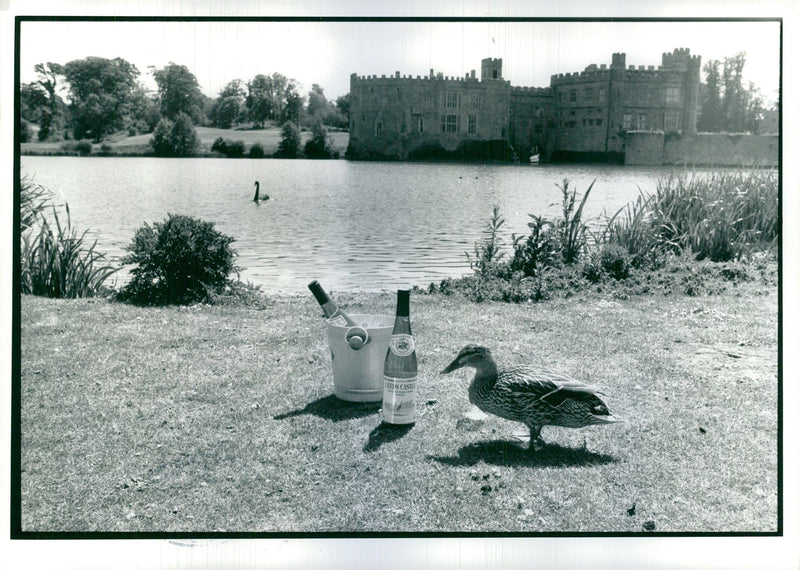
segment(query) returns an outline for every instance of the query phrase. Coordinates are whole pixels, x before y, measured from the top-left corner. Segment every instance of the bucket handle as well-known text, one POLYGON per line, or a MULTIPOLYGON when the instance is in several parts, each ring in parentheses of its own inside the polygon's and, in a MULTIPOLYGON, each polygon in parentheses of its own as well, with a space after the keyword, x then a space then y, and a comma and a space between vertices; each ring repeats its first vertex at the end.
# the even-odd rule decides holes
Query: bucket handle
POLYGON ((350 326, 345 333, 345 339, 352 350, 359 350, 369 342, 369 335, 365 327, 358 326, 350 326))

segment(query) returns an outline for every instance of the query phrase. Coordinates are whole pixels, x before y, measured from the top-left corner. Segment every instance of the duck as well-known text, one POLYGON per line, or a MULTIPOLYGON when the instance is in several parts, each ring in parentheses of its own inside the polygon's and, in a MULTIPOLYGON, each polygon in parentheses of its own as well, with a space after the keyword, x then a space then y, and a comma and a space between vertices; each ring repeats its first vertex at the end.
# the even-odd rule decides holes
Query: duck
POLYGON ((606 425, 623 421, 611 413, 606 405, 599 397, 598 389, 558 372, 544 368, 524 365, 503 368, 499 369, 489 348, 469 343, 462 349, 451 363, 442 370, 440 374, 447 374, 464 367, 475 368, 475 374, 468 388, 469 401, 485 413, 525 424, 530 430, 529 451, 534 452, 543 448, 545 444, 541 437, 541 431, 544 425, 574 428, 580 428, 592 425, 606 425))
POLYGON ((256 188, 255 194, 253 200, 254 202, 258 202, 259 200, 264 201, 269 200, 269 195, 267 195, 259 196, 260 185, 258 180, 254 184, 256 188))

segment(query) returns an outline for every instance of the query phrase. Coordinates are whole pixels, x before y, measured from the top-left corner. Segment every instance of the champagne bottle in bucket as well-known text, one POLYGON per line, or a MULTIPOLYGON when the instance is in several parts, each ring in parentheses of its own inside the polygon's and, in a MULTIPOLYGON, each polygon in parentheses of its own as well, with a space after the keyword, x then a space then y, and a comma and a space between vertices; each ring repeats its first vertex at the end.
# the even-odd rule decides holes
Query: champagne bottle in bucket
POLYGON ((409 305, 410 291, 406 290, 398 290, 396 316, 389 347, 384 361, 384 386, 382 416, 383 421, 388 424, 413 424, 416 418, 417 380, 417 360, 414 340, 411 329, 409 305))
POLYGON ((349 327, 345 337, 347 341, 353 349, 358 350, 368 341, 368 334, 365 328, 357 325, 353 319, 332 301, 317 280, 313 280, 308 286, 315 298, 322 308, 325 315, 329 322, 336 326, 349 327))

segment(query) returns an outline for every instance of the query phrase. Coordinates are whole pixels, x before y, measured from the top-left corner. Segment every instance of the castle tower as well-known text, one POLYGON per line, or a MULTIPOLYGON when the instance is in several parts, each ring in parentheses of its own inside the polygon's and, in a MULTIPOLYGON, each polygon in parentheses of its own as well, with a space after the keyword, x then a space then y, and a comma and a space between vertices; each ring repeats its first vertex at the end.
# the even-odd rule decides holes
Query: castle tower
POLYGON ((697 122, 699 111, 699 96, 700 88, 701 56, 697 55, 689 56, 687 49, 686 76, 685 87, 686 91, 683 132, 694 134, 697 130, 697 122))
POLYGON ((620 69, 624 70, 626 62, 626 53, 613 53, 612 58, 611 69, 620 69))
POLYGON ((481 80, 497 79, 498 80, 502 79, 502 58, 484 58, 481 63, 482 64, 481 71, 481 80))

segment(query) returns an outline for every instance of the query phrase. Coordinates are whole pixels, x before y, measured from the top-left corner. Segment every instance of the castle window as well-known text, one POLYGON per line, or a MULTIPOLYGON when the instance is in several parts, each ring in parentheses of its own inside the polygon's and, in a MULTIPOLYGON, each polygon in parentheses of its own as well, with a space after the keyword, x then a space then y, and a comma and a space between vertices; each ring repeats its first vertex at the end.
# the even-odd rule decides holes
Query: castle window
POLYGON ((447 133, 455 133, 460 132, 460 115, 449 114, 451 115, 441 115, 441 126, 442 132, 447 133))
POLYGON ((571 98, 569 99, 570 103, 576 103, 577 101, 577 94, 576 90, 572 89, 574 90, 570 90, 569 97, 571 98))
POLYGON ((471 97, 471 104, 472 108, 479 108, 480 106, 480 95, 474 93, 471 97))
POLYGON ((664 130, 668 132, 671 131, 678 131, 678 121, 679 123, 678 113, 674 111, 669 111, 664 114, 664 130))
POLYGON ((595 119, 595 124, 598 126, 602 126, 602 118, 599 118, 595 119))
POLYGON ((666 103, 680 103, 680 87, 668 87, 666 91, 666 103))
POLYGON ((640 113, 637 118, 637 127, 636 125, 637 130, 645 130, 647 126, 647 118, 646 114, 640 113))
POLYGON ((606 101, 606 88, 599 88, 598 91, 598 103, 605 103, 606 101))
POLYGON ((469 115, 468 118, 468 133, 471 134, 475 134, 477 129, 476 128, 476 119, 477 119, 476 115, 469 115))
POLYGON ((383 132, 383 125, 382 121, 376 121, 375 126, 375 135, 379 137, 382 136, 383 132))
POLYGON ((594 90, 591 88, 587 88, 584 93, 584 102, 587 103, 593 103, 594 99, 594 90))
POLYGON ((627 113, 623 114, 623 119, 622 126, 623 130, 629 130, 631 129, 632 121, 632 116, 630 113, 627 113))
POLYGON ((446 92, 446 102, 445 107, 449 109, 454 109, 458 108, 458 92, 446 92))
POLYGON ((498 75, 498 72, 495 68, 492 72, 493 79, 497 79, 498 75))
POLYGON ((424 124, 423 117, 421 116, 419 117, 418 118, 418 132, 422 133, 423 131, 424 133, 424 124))

